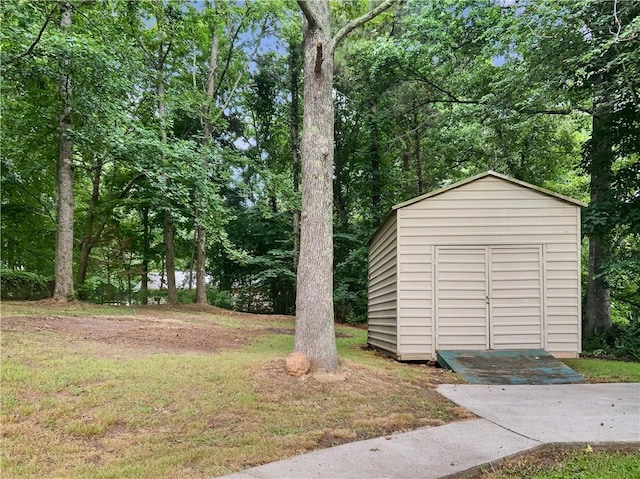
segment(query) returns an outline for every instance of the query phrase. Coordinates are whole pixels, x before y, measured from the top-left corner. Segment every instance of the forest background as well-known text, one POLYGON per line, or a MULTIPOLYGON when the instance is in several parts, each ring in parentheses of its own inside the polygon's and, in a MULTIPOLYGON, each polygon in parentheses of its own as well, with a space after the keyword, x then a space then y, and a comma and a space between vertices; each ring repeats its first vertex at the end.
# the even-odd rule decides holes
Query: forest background
MULTIPOLYGON (((119 304, 143 303, 162 295, 169 303, 196 302, 256 312, 294 313, 300 217, 300 133, 304 107, 302 99, 302 14, 294 1, 127 1, 113 0, 42 2, 7 0, 1 3, 2 189, 1 258, 3 299, 53 297, 119 304), (144 272, 159 272, 168 284, 164 292, 149 290, 144 272), (190 271, 188 290, 175 285, 174 271, 190 271)), ((490 169, 587 202, 582 214, 583 247, 584 337, 598 336, 593 347, 615 350, 631 357, 640 353, 640 54, 640 2, 628 0, 523 1, 519 0, 409 0, 400 2, 345 38, 336 51, 333 90, 335 121, 333 180, 334 252, 334 302, 336 321, 366 322, 367 280, 367 242, 394 204, 490 169)), ((330 3, 335 29, 370 10, 377 3, 366 0, 330 3)))

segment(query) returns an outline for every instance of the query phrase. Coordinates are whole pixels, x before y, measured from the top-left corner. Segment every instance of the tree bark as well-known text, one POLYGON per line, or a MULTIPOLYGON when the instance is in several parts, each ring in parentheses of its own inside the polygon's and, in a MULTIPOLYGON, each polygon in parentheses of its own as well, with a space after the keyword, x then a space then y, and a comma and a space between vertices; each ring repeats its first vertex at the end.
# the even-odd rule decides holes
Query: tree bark
MULTIPOLYGON (((72 87, 68 58, 63 54, 59 61, 59 81, 58 88, 63 107, 59 120, 58 130, 59 134, 58 140, 59 148, 57 174, 57 227, 55 261, 55 278, 54 299, 61 301, 72 299, 74 293, 73 282, 73 234, 74 204, 73 185, 74 181, 73 162, 73 142, 69 134, 72 125, 71 114, 71 103, 72 87)), ((67 31, 72 25, 71 7, 70 3, 62 3, 60 25, 63 31, 67 31)))
POLYGON ((206 230, 201 225, 197 229, 197 242, 196 246, 197 250, 196 261, 196 303, 200 305, 207 305, 208 303, 206 291, 206 275, 205 271, 206 261, 206 230))
POLYGON ((306 2, 307 8, 313 8, 313 19, 308 19, 305 15, 303 30, 304 63, 303 114, 303 125, 301 145, 302 171, 302 199, 300 249, 297 284, 295 344, 294 349, 307 355, 314 366, 332 372, 338 368, 338 358, 335 340, 333 301, 333 226, 332 222, 334 110, 332 96, 333 56, 329 54, 331 35, 330 10, 328 1, 306 2), (320 56, 324 46, 327 55, 320 56))
POLYGON ((587 297, 583 327, 583 336, 588 337, 596 334, 600 334, 610 328, 612 324, 610 314, 610 290, 607 285, 604 277, 602 276, 604 263, 607 256, 607 249, 603 241, 595 235, 589 235, 589 242, 588 278, 587 285, 587 297))
POLYGON ((300 252, 298 269, 296 305, 296 323, 294 349, 307 355, 314 366, 332 372, 339 368, 334 328, 333 291, 333 208, 334 109, 332 93, 335 49, 340 41, 350 32, 391 6, 394 0, 386 0, 369 12, 344 26, 332 38, 331 33, 331 16, 329 0, 308 1, 298 0, 298 4, 303 13, 304 85, 303 91, 304 105, 301 149, 302 171, 302 202, 300 252))
MULTIPOLYGON (((605 267, 610 256, 610 236, 609 225, 597 228, 589 235, 589 250, 587 294, 583 325, 583 336, 586 337, 604 332, 612 325, 610 313, 610 290, 604 276, 605 267)), ((595 112, 592 119, 592 135, 589 147, 590 197, 591 206, 597 206, 607 199, 611 182, 613 159, 614 155, 606 120, 606 113, 601 110, 595 112)))

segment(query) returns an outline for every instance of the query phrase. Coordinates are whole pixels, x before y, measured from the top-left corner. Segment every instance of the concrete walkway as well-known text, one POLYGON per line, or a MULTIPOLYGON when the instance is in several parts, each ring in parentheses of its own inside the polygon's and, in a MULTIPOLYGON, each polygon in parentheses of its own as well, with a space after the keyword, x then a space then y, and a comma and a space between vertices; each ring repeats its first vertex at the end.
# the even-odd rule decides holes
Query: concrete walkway
POLYGON ((480 418, 391 436, 341 445, 253 468, 224 477, 238 479, 305 479, 309 478, 358 479, 390 478, 397 479, 433 479, 455 476, 513 455, 546 445, 572 444, 579 445, 593 445, 632 444, 640 447, 640 383, 621 384, 592 384, 529 386, 521 385, 442 385, 437 390, 444 396, 477 414, 480 418))

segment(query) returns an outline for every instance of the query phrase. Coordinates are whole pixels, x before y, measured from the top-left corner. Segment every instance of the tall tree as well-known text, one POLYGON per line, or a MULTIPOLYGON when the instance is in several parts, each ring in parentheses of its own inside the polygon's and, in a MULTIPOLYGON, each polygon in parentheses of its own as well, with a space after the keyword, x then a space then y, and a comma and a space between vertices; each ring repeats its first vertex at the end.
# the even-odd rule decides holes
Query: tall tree
POLYGON ((564 3, 549 1, 536 2, 520 0, 502 9, 503 24, 501 40, 494 36, 502 44, 506 62, 525 67, 515 69, 512 79, 504 83, 511 99, 521 95, 518 107, 548 113, 565 113, 573 110, 587 113, 591 118, 591 127, 588 141, 583 146, 583 168, 590 178, 590 205, 583 213, 583 234, 590 240, 586 294, 583 322, 583 337, 602 333, 612 325, 611 302, 615 293, 609 286, 629 267, 636 269, 637 259, 629 261, 623 268, 624 256, 638 258, 626 249, 633 243, 635 215, 629 213, 637 202, 637 184, 640 172, 638 132, 640 113, 638 86, 640 36, 638 20, 640 3, 615 0, 597 2, 586 0, 564 3), (529 95, 522 95, 524 87, 529 89, 529 95))
MULTIPOLYGON (((72 85, 69 56, 62 52, 59 61, 59 93, 62 107, 58 127, 58 166, 57 173, 58 177, 56 198, 57 202, 57 227, 55 265, 55 280, 54 299, 65 302, 73 296, 73 255, 74 239, 73 235, 74 207, 73 186, 74 182, 73 163, 73 142, 70 133, 72 127, 71 108, 72 85)), ((60 26, 63 32, 68 32, 72 25, 72 7, 70 3, 65 2, 60 5, 60 26)))
MULTIPOLYGON (((212 144, 213 128, 211 117, 211 107, 214 101, 215 87, 215 78, 218 57, 219 41, 215 23, 211 21, 210 30, 211 36, 209 61, 208 62, 207 77, 205 85, 205 99, 201 109, 201 118, 203 130, 201 141, 203 149, 203 167, 205 170, 209 168, 207 157, 207 148, 212 144)), ((206 230, 202 221, 200 207, 196 213, 196 303, 202 305, 207 304, 205 267, 206 265, 206 230)), ((199 194, 196 201, 201 201, 199 194)))
POLYGON ((386 0, 372 10, 347 24, 333 34, 329 0, 306 1, 298 0, 298 4, 303 13, 304 84, 303 89, 303 124, 301 144, 302 186, 302 203, 300 253, 297 274, 295 350, 306 354, 315 366, 333 372, 338 368, 338 358, 335 340, 333 300, 333 190, 334 124, 333 89, 334 55, 336 47, 349 33, 389 8, 396 0, 386 0))
POLYGON ((577 12, 588 32, 588 49, 585 53, 583 63, 585 71, 589 73, 587 82, 592 100, 592 125, 591 136, 584 148, 585 165, 590 177, 590 205, 587 213, 589 246, 587 293, 582 335, 600 334, 611 327, 611 285, 620 272, 611 267, 615 256, 623 257, 625 248, 615 247, 629 242, 637 232, 637 214, 628 215, 632 203, 637 204, 638 182, 640 178, 640 144, 637 139, 640 128, 640 84, 637 80, 640 63, 637 53, 640 47, 638 17, 640 13, 640 5, 636 2, 614 2, 586 3, 577 12))

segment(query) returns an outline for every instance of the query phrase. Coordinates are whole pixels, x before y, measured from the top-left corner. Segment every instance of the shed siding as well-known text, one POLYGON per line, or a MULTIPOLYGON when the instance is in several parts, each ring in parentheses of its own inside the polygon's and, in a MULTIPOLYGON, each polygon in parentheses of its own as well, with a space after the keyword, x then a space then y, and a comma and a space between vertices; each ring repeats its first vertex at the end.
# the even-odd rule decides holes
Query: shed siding
MULTIPOLYGON (((545 346, 552 353, 575 354, 580 351, 579 245, 579 210, 576 206, 534 190, 492 176, 488 176, 397 209, 397 264, 398 358, 420 355, 427 359, 435 355, 433 336, 434 303, 434 246, 453 246, 526 245, 540 247, 541 263, 540 280, 532 268, 532 275, 522 287, 541 287, 536 281, 541 281, 544 293, 543 307, 546 317, 543 333, 545 346)), ((374 258, 381 257, 381 246, 371 253, 374 258)), ((388 248, 396 249, 395 236, 388 248)), ((375 239, 381 239, 386 231, 380 231, 375 239)), ((370 279, 370 295, 373 290, 370 279)), ((525 309, 517 314, 526 314, 525 309)))
POLYGON ((417 247, 400 247, 398 262, 398 283, 403 285, 399 290, 398 324, 399 336, 399 359, 423 359, 426 351, 430 352, 433 348, 432 321, 432 269, 433 261, 431 248, 417 247))
POLYGON ((581 352, 581 308, 579 292, 580 284, 580 244, 577 239, 573 244, 548 244, 546 248, 545 281, 546 303, 546 343, 547 351, 568 354, 581 352))
POLYGON ((376 347, 396 354, 398 341, 397 326, 397 220, 394 213, 378 232, 372 241, 369 251, 368 306, 368 343, 376 347))

